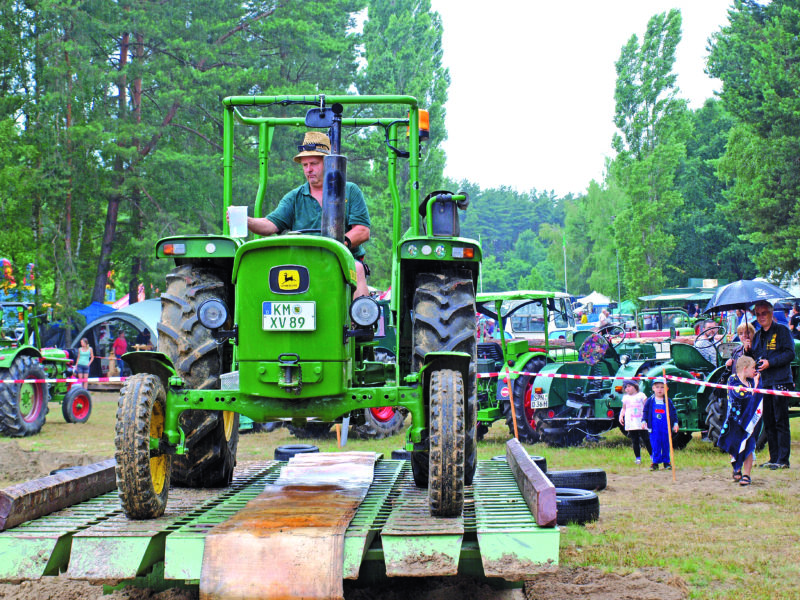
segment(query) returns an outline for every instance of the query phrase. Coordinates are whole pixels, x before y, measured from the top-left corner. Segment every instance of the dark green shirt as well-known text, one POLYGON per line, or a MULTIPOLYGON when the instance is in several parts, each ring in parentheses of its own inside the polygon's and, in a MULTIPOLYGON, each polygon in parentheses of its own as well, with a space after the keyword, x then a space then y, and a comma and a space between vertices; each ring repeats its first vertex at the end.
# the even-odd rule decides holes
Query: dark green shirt
MULTIPOLYGON (((322 209, 318 201, 310 195, 310 186, 307 182, 301 186, 287 193, 281 200, 275 210, 266 217, 281 231, 295 231, 303 229, 320 229, 322 209)), ((371 226, 368 210, 362 193, 356 184, 347 181, 345 191, 345 224, 348 231, 355 225, 371 226)), ((364 255, 365 251, 362 244, 353 251, 353 255, 358 258, 364 255)))

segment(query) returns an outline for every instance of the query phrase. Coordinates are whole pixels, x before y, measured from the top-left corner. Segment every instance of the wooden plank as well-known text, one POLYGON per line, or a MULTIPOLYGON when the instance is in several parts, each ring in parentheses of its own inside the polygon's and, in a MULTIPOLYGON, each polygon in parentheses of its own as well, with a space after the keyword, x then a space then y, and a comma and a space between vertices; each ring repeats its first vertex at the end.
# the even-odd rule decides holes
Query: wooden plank
POLYGON ((557 521, 556 490, 552 483, 533 461, 517 439, 510 439, 506 445, 506 453, 507 461, 525 501, 540 527, 556 527, 557 521))
POLYGON ((376 454, 363 452, 301 454, 292 458, 274 485, 267 486, 262 494, 252 500, 235 516, 211 530, 206 538, 200 582, 200 599, 205 600, 246 600, 261 598, 342 599, 344 594, 342 585, 344 532, 368 490, 372 480, 376 454))
POLYGON ((115 468, 115 459, 110 459, 87 466, 75 467, 66 471, 6 488, 0 491, 0 531, 10 529, 24 522, 43 516, 116 489, 115 468))

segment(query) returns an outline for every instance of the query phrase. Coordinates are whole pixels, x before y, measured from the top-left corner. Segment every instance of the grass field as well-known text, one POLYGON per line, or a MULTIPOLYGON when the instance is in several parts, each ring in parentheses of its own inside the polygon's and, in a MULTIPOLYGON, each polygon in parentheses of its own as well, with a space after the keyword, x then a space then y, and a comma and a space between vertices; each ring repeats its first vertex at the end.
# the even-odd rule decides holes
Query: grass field
MULTIPOLYGON (((675 454, 676 482, 669 471, 649 472, 647 464, 635 466, 629 442, 617 432, 609 433, 601 443, 566 449, 553 449, 540 444, 528 447, 531 453, 545 456, 550 469, 603 468, 608 473, 608 488, 600 493, 600 520, 585 527, 573 526, 562 528, 560 561, 563 566, 592 566, 619 574, 647 567, 661 567, 686 581, 691 599, 800 599, 800 418, 792 421, 794 468, 775 472, 754 468, 752 485, 746 489, 732 483, 727 457, 696 436, 686 449, 675 454)), ((52 405, 47 424, 38 436, 16 440, 0 437, 0 444, 17 444, 26 451, 90 454, 101 458, 113 456, 113 432, 116 404, 114 394, 96 394, 91 420, 82 426, 65 424, 56 405, 52 405)), ((276 445, 299 442, 285 428, 273 432, 241 436, 238 455, 239 462, 272 459, 276 445)), ((503 423, 496 423, 479 447, 480 460, 504 453, 508 432, 503 423)), ((350 440, 346 449, 380 451, 387 457, 403 444, 401 436, 375 441, 350 440)), ((325 451, 336 451, 336 439, 313 442, 325 451)), ((759 463, 767 459, 766 453, 758 454, 759 463)))

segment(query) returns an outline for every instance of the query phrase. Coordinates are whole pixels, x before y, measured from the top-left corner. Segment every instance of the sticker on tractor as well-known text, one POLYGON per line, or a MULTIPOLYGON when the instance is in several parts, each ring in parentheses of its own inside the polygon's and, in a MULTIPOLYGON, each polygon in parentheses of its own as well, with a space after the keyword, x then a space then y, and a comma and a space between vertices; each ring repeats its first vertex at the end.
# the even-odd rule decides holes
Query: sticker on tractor
POLYGON ((265 301, 262 305, 262 329, 269 331, 314 331, 316 327, 315 301, 303 302, 285 302, 265 301))
POLYGON ((301 265, 282 265, 271 267, 269 275, 269 287, 272 292, 278 294, 296 294, 308 291, 309 285, 309 273, 307 268, 301 265))

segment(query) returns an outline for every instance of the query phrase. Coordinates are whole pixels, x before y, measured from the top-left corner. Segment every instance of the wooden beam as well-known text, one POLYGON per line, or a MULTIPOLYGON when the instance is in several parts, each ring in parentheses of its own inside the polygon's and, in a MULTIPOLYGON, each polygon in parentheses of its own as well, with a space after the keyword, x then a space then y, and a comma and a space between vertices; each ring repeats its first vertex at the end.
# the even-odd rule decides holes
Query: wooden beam
POLYGON ((557 521, 556 490, 552 483, 533 461, 517 439, 511 439, 506 444, 506 453, 507 461, 525 501, 540 527, 556 527, 557 521))

